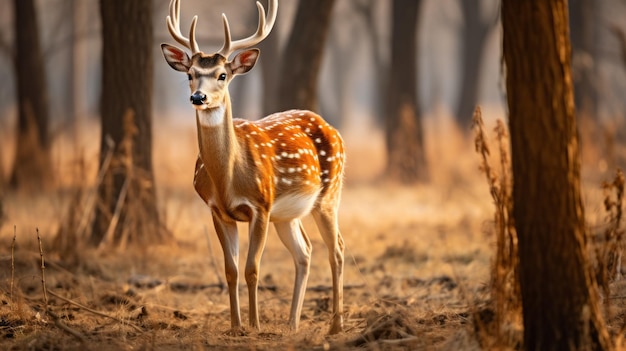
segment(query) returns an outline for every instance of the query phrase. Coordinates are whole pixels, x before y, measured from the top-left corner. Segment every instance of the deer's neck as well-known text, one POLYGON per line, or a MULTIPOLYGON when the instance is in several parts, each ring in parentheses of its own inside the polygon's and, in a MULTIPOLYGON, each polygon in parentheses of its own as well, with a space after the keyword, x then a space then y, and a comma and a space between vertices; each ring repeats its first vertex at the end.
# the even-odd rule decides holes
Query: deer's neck
POLYGON ((239 148, 232 120, 232 113, 229 96, 226 96, 223 104, 216 108, 196 111, 197 121, 198 137, 200 156, 213 183, 219 188, 223 189, 231 184, 232 175, 238 158, 239 148))

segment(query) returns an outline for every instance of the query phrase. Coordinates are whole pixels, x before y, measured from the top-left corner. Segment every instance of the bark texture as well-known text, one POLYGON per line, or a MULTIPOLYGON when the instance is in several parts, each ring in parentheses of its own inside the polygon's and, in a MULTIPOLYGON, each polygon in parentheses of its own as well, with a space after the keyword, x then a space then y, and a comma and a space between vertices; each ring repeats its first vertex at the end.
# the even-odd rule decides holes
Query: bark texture
POLYGON ((566 0, 504 0, 502 4, 503 48, 506 67, 506 83, 512 151, 513 179, 513 215, 519 239, 520 279, 524 321, 524 348, 528 350, 559 350, 584 349, 605 350, 612 348, 600 311, 596 283, 590 269, 586 249, 584 214, 580 188, 580 155, 573 95, 567 4, 566 0))

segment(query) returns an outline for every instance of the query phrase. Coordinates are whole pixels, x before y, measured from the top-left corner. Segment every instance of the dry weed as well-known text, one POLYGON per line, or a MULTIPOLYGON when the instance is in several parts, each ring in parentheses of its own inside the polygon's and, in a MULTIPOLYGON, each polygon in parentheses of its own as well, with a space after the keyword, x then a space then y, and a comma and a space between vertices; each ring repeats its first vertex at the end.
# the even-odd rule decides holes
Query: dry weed
POLYGON ((133 112, 129 110, 124 117, 124 137, 117 147, 111 139, 107 138, 108 149, 102 151, 101 163, 95 185, 90 188, 85 180, 86 164, 84 157, 77 160, 77 173, 66 214, 61 222, 53 246, 69 266, 79 266, 82 259, 80 254, 90 241, 101 249, 115 247, 123 251, 130 242, 144 248, 145 244, 166 241, 171 235, 161 221, 157 220, 157 214, 147 209, 155 207, 145 205, 153 201, 152 194, 154 185, 147 171, 135 166, 133 159, 134 138, 138 131, 135 124, 133 112), (121 179, 121 187, 116 199, 112 199, 115 185, 121 179), (97 211, 102 217, 96 226, 91 225, 97 211), (94 237, 90 230, 99 230, 98 237, 94 237), (136 233, 152 233, 145 237, 136 233), (114 202, 114 206, 110 207, 110 201, 114 202))
POLYGON ((484 310, 475 316, 478 338, 483 345, 497 348, 510 347, 519 344, 519 340, 513 340, 516 334, 507 332, 511 327, 512 322, 521 320, 521 300, 518 275, 517 239, 512 214, 511 179, 507 131, 503 122, 499 119, 494 130, 496 134, 499 157, 499 176, 490 164, 490 150, 486 135, 480 107, 476 107, 473 119, 473 125, 475 132, 475 150, 481 157, 480 169, 485 175, 495 207, 494 222, 496 241, 496 251, 491 273, 491 303, 493 307, 493 318, 484 318, 484 310))
POLYGON ((84 157, 80 157, 75 163, 77 165, 73 183, 75 185, 71 191, 69 203, 65 214, 62 219, 50 248, 58 254, 68 266, 75 267, 79 266, 82 259, 81 253, 85 242, 85 229, 90 215, 89 211, 92 207, 88 203, 88 196, 89 192, 84 175, 86 174, 86 162, 84 157))
POLYGON ((610 295, 610 284, 615 281, 621 278, 621 264, 623 252, 623 244, 624 231, 622 228, 623 204, 625 180, 623 172, 618 169, 612 182, 603 182, 602 187, 604 195, 604 206, 606 213, 607 226, 604 232, 601 243, 595 246, 596 260, 596 277, 599 285, 605 296, 606 311, 609 311, 610 295))

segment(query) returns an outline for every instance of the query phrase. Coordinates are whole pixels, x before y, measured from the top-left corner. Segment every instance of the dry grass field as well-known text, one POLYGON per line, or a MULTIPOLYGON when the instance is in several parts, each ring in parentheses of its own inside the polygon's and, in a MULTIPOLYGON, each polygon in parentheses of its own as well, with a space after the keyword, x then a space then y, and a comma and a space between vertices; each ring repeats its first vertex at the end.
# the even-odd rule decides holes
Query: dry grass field
MULTIPOLYGON (((96 171, 97 143, 87 143, 84 153, 87 170, 77 175, 71 144, 59 137, 54 150, 60 190, 39 197, 7 193, 4 202, 5 219, 0 226, 0 349, 92 350, 199 349, 256 350, 475 350, 485 348, 485 337, 473 316, 489 317, 489 273, 494 250, 493 219, 494 207, 471 140, 465 140, 452 130, 429 122, 426 132, 432 183, 408 187, 379 180, 384 161, 382 134, 370 129, 366 134, 343 131, 347 143, 348 168, 340 215, 340 225, 346 244, 345 279, 345 334, 326 336, 330 314, 330 274, 325 247, 311 219, 304 222, 313 244, 313 259, 300 330, 290 333, 287 324, 294 272, 291 256, 271 230, 261 264, 261 332, 248 330, 245 336, 232 337, 225 333, 229 327, 228 292, 224 289, 222 254, 212 227, 209 210, 194 193, 191 185, 196 149, 194 129, 161 123, 155 130, 155 171, 162 215, 176 239, 175 244, 134 249, 90 250, 77 243, 74 252, 61 254, 53 249, 54 238, 63 219, 68 215, 70 186, 87 178, 87 191, 92 191, 96 171), (48 306, 52 314, 45 312, 40 253, 36 229, 40 232, 44 258, 48 306), (17 241, 12 253, 14 227, 17 241)), ((601 229, 604 219, 600 181, 612 173, 595 171, 598 152, 591 152, 585 171, 585 202, 591 231, 601 229)), ((247 303, 245 281, 241 278, 240 291, 243 321, 247 325, 247 303)), ((4 161, 12 156, 12 139, 6 136, 1 143, 4 161)), ((612 330, 621 328, 623 316, 615 301, 612 330)), ((511 339, 520 339, 520 321, 509 321, 511 339)), ((241 234, 240 268, 245 258, 247 236, 241 234)), ((93 128, 83 140, 98 140, 97 128, 93 128)), ((247 225, 240 225, 240 231, 245 233, 247 225)))

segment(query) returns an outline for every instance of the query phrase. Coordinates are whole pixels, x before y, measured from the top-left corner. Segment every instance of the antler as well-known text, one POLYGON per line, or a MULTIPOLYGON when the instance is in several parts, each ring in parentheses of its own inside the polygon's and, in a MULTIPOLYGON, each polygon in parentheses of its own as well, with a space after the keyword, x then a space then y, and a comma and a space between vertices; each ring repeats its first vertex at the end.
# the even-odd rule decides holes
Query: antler
POLYGON ((192 55, 200 51, 199 47, 195 38, 196 25, 198 17, 194 15, 191 25, 189 35, 189 39, 185 37, 181 34, 180 25, 180 0, 171 0, 169 8, 170 14, 166 19, 168 29, 173 38, 179 43, 192 51, 192 55))
POLYGON ((259 14, 259 24, 256 33, 246 38, 232 42, 231 41, 231 37, 229 25, 226 15, 222 14, 224 29, 225 41, 223 46, 217 53, 227 58, 231 54, 237 50, 253 46, 265 39, 272 29, 274 25, 277 14, 278 0, 270 0, 269 3, 268 13, 269 15, 266 23, 266 16, 264 8, 259 1, 256 2, 259 14))

